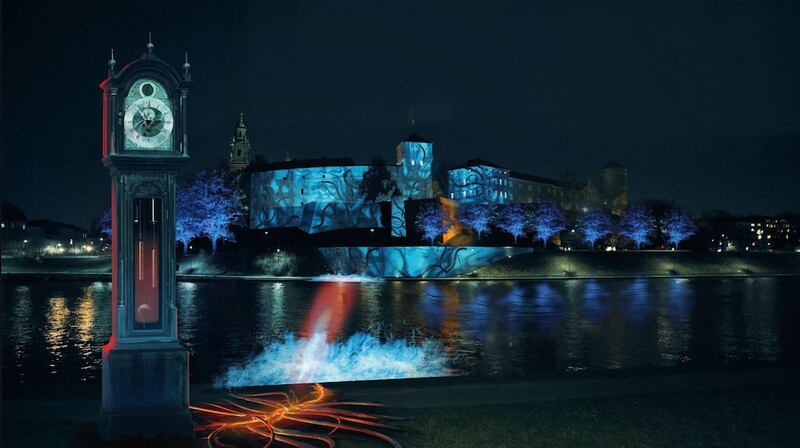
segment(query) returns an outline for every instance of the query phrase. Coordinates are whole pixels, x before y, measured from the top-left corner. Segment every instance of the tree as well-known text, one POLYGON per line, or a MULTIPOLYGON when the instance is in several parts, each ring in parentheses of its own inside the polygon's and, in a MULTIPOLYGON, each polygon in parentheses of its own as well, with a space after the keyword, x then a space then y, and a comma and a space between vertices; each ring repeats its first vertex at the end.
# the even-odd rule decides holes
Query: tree
POLYGON ((216 253, 218 239, 236 240, 231 230, 231 226, 240 223, 243 217, 242 200, 243 194, 233 178, 228 173, 221 169, 200 171, 191 182, 185 188, 185 198, 181 199, 179 209, 183 208, 183 218, 178 220, 183 223, 183 229, 176 228, 176 233, 183 232, 182 237, 190 239, 199 236, 208 236, 212 242, 212 252, 216 253))
POLYGON ((177 189, 176 196, 176 228, 175 230, 176 242, 182 242, 184 255, 188 254, 189 242, 194 238, 202 234, 202 219, 200 214, 203 210, 203 206, 194 202, 198 199, 192 195, 189 186, 182 186, 177 189))
POLYGON ((484 233, 488 233, 491 231, 489 225, 492 219, 493 211, 492 207, 486 204, 464 203, 460 205, 458 212, 458 221, 474 230, 478 235, 479 240, 484 233))
POLYGON ((561 210, 554 204, 550 202, 542 202, 535 207, 530 217, 530 225, 536 232, 537 236, 543 243, 546 248, 547 241, 553 236, 559 233, 566 228, 566 218, 561 210))
POLYGON ((670 212, 664 220, 663 229, 669 243, 674 245, 676 249, 680 243, 695 233, 696 230, 696 226, 692 219, 682 211, 675 209, 670 212))
POLYGON ((111 212, 110 208, 105 210, 99 222, 98 227, 99 233, 106 236, 109 240, 112 236, 111 212))
POLYGON ((587 212, 578 222, 578 228, 583 233, 585 241, 591 244, 592 250, 594 250, 596 242, 607 234, 611 233, 612 229, 611 220, 606 212, 599 210, 587 212))
POLYGON ((647 209, 641 206, 635 206, 627 210, 621 219, 619 225, 619 230, 620 234, 630 239, 636 243, 639 250, 641 246, 653 232, 655 228, 655 223, 653 217, 647 209))
POLYGON ((384 201, 389 200, 394 192, 397 190, 397 185, 391 174, 386 167, 385 162, 381 159, 374 159, 371 163, 367 171, 364 175, 358 187, 359 194, 363 196, 365 200, 369 202, 384 201))
POLYGON ((641 202, 640 205, 648 211, 653 220, 654 226, 650 234, 649 241, 655 246, 659 248, 666 246, 668 243, 665 238, 666 234, 664 230, 663 225, 668 215, 677 207, 672 201, 664 199, 649 199, 641 202))
POLYGON ((515 244, 517 243, 519 237, 525 235, 526 211, 525 207, 521 204, 512 203, 505 205, 499 207, 498 214, 496 220, 496 226, 505 232, 513 236, 515 244))
POLYGON ((436 202, 432 202, 422 206, 419 211, 416 217, 416 224, 417 228, 422 234, 424 239, 428 239, 432 245, 437 237, 445 232, 450 226, 449 218, 446 214, 442 212, 440 205, 436 202))

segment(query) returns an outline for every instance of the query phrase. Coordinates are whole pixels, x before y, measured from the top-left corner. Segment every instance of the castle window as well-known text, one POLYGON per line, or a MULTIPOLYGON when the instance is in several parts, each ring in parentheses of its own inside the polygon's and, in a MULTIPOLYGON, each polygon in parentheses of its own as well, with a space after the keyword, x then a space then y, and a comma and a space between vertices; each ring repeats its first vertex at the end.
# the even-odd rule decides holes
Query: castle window
POLYGON ((412 158, 411 163, 411 165, 414 166, 415 164, 415 162, 412 158))
POLYGON ((237 156, 241 156, 241 149, 238 149, 237 152, 237 156))

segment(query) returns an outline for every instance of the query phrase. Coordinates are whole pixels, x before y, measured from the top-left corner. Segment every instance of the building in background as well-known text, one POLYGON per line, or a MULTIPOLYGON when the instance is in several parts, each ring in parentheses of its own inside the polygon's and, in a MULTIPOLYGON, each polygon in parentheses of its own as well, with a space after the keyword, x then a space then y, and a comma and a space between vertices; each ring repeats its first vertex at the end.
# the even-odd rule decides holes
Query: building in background
POLYGON ((25 257, 71 255, 98 255, 104 253, 107 245, 105 238, 89 236, 87 231, 72 225, 43 219, 35 220, 27 220, 24 214, 14 207, 8 207, 4 205, 2 223, 2 255, 7 256, 21 256, 25 257))
MULTIPOLYGON (((736 219, 736 225, 739 230, 738 235, 747 235, 735 242, 738 250, 756 250, 760 251, 787 250, 800 250, 800 235, 798 231, 800 227, 800 215, 778 215, 776 216, 750 216, 736 219)), ((720 236, 721 241, 726 237, 720 236)))
POLYGON ((616 215, 621 215, 628 206, 627 169, 617 161, 611 161, 602 167, 600 171, 600 196, 603 206, 612 213, 616 215))
POLYGON ((461 202, 501 204, 510 203, 533 203, 543 201, 555 203, 566 211, 584 211, 592 207, 602 205, 614 214, 621 214, 627 206, 628 201, 627 190, 627 174, 625 168, 616 163, 609 164, 601 169, 601 192, 590 182, 583 182, 556 180, 514 171, 483 159, 473 159, 449 171, 449 198, 461 202), (606 201, 606 195, 611 199, 606 201))

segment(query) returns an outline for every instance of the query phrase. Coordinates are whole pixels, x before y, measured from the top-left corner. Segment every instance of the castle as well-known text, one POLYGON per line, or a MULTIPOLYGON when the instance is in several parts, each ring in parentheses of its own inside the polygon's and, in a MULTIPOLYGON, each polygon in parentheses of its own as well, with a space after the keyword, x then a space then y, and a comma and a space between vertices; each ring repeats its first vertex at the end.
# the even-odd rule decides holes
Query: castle
MULTIPOLYGON (((269 163, 259 158, 251 159, 251 148, 244 119, 241 115, 231 144, 229 168, 247 175, 246 187, 249 201, 250 229, 265 229, 296 226, 309 234, 348 228, 370 228, 383 227, 380 202, 365 201, 358 188, 372 165, 358 164, 350 158, 332 158, 293 160, 287 156, 286 160, 269 163)), ((475 159, 449 170, 447 197, 456 203, 479 203, 502 204, 518 202, 552 201, 567 211, 584 212, 593 207, 601 206, 615 214, 621 214, 627 206, 627 169, 614 161, 601 168, 599 188, 587 183, 559 181, 517 172, 484 160, 475 159)), ((384 165, 397 187, 397 191, 385 200, 391 203, 391 235, 397 237, 406 236, 405 202, 409 200, 433 199, 432 167, 433 163, 433 143, 414 133, 396 145, 396 163, 384 165)))

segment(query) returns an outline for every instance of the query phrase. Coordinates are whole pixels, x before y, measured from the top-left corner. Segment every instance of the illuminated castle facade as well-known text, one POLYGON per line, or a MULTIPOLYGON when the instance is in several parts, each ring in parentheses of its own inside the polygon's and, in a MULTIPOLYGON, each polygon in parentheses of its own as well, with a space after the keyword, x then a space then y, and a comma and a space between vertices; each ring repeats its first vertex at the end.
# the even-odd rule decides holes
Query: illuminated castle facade
MULTIPOLYGON (((380 204, 370 201, 365 201, 359 191, 359 186, 371 165, 356 164, 350 158, 291 160, 272 163, 251 163, 246 171, 249 177, 250 229, 266 229, 280 227, 297 227, 309 233, 313 233, 348 228, 367 228, 382 227, 380 204)), ((392 215, 392 235, 405 236, 405 201, 411 199, 427 199, 433 196, 431 174, 433 158, 433 144, 414 133, 396 147, 397 158, 396 163, 385 166, 399 189, 391 199, 392 215)))
MULTIPOLYGON (((396 147, 396 162, 385 167, 398 189, 394 193, 375 201, 365 200, 360 190, 361 182, 373 166, 355 163, 352 158, 332 158, 293 160, 287 155, 287 160, 269 163, 258 157, 251 159, 251 148, 244 119, 241 115, 231 145, 229 163, 230 170, 244 173, 250 214, 249 225, 251 229, 297 227, 310 234, 350 228, 378 228, 390 223, 392 237, 406 237, 406 200, 433 199, 432 165, 433 161, 433 143, 413 133, 396 147), (382 202, 390 204, 390 220, 382 219, 382 202)), ((612 162, 601 168, 598 187, 589 182, 560 181, 518 172, 481 159, 474 159, 450 170, 447 197, 456 207, 458 203, 487 203, 491 204, 553 202, 566 211, 584 212, 593 207, 603 207, 615 214, 621 214, 627 206, 627 171, 622 165, 612 162)))
POLYGON ((502 166, 480 159, 473 159, 449 171, 449 198, 458 202, 498 204, 517 203, 552 202, 567 211, 585 211, 593 207, 602 206, 611 212, 618 215, 624 211, 628 204, 627 187, 627 171, 620 163, 612 162, 600 169, 600 188, 596 187, 590 182, 561 181, 514 171, 502 166))

